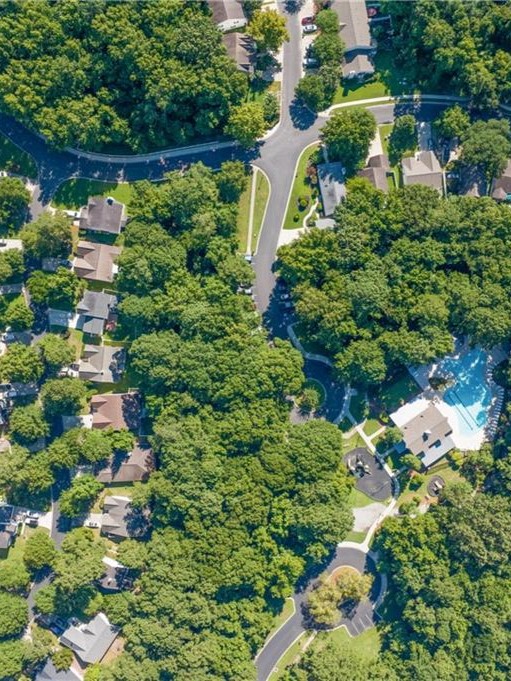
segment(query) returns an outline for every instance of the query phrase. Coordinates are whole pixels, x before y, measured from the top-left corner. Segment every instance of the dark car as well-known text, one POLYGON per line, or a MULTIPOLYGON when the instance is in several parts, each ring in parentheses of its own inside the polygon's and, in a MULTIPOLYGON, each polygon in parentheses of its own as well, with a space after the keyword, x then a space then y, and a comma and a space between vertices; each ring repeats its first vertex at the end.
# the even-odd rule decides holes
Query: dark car
POLYGON ((302 17, 301 24, 303 26, 313 24, 315 19, 315 16, 308 16, 303 18, 302 17))

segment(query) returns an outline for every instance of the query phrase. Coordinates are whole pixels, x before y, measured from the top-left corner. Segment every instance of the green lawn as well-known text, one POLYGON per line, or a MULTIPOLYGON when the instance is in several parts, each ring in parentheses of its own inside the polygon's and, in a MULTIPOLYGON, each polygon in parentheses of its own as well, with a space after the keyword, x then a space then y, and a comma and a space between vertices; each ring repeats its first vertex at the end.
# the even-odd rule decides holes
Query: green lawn
POLYGON ((378 126, 383 152, 388 155, 389 138, 395 124, 391 123, 389 124, 385 124, 378 126))
POLYGON ((298 661, 304 645, 310 636, 303 632, 299 639, 291 646, 287 650, 278 661, 275 669, 268 678, 268 681, 277 681, 282 678, 287 667, 298 661))
POLYGON ((316 155, 319 144, 316 144, 304 150, 299 159, 292 188, 288 207, 284 223, 284 229, 294 229, 302 227, 302 222, 310 207, 310 201, 308 207, 300 212, 298 208, 298 198, 302 195, 306 195, 312 198, 312 188, 308 181, 306 174, 306 170, 309 160, 316 155), (292 218, 299 213, 299 219, 295 222, 292 218))
POLYGON ((75 350, 77 360, 80 359, 84 343, 83 338, 84 335, 82 330, 77 329, 69 329, 69 335, 68 342, 75 350))
POLYGON ((111 183, 79 178, 67 180, 60 185, 52 201, 52 205, 56 208, 63 209, 77 209, 86 204, 89 197, 98 195, 103 196, 111 196, 115 199, 123 203, 128 207, 132 196, 133 188, 133 184, 127 183, 111 183))
POLYGON ((370 436, 377 432, 378 430, 382 428, 382 424, 377 419, 373 418, 368 418, 364 424, 363 429, 366 435, 370 436))
POLYGON ((133 485, 112 484, 106 487, 100 494, 96 500, 91 510, 92 513, 100 513, 102 510, 102 505, 104 497, 109 495, 120 496, 127 496, 131 498, 133 491, 133 485))
POLYGON ((366 446, 364 441, 357 431, 352 436, 344 441, 344 450, 347 454, 354 449, 360 447, 364 447, 366 446))
POLYGON ((20 149, 7 138, 0 134, 0 169, 4 170, 33 179, 37 178, 38 173, 37 166, 33 158, 28 154, 20 149))
POLYGON ((413 65, 397 66, 393 61, 391 52, 382 50, 377 53, 374 59, 376 73, 371 80, 360 83, 356 80, 351 83, 347 81, 339 86, 334 98, 334 104, 387 96, 395 96, 417 92, 416 88, 412 86, 415 76, 413 65), (405 78, 407 82, 400 82, 405 78))
POLYGON ((247 185, 240 198, 238 203, 237 226, 237 232, 240 252, 245 254, 247 247, 248 231, 250 211, 250 203, 252 184, 252 176, 250 176, 248 180, 247 185))
POLYGON ((331 632, 320 634, 312 645, 317 646, 324 645, 324 642, 330 640, 343 649, 347 648, 360 655, 368 662, 373 661, 378 655, 381 647, 380 632, 375 626, 354 637, 350 636, 344 626, 331 632))
POLYGON ((339 426, 340 430, 344 433, 348 433, 349 432, 353 429, 354 425, 348 417, 344 417, 339 424, 339 426))
POLYGON ((401 491, 398 500, 398 506, 405 502, 412 501, 414 497, 418 497, 422 500, 427 496, 427 486, 430 480, 436 475, 440 475, 446 483, 453 483, 465 480, 459 471, 454 469, 448 460, 443 460, 430 469, 425 476, 425 482, 417 489, 410 489, 409 484, 404 484, 400 477, 401 491))
POLYGON ((265 174, 261 171, 257 171, 256 188, 255 201, 253 219, 253 226, 251 246, 251 250, 254 254, 257 249, 258 240, 265 213, 270 191, 270 186, 265 174))
POLYGON ((348 499, 348 503, 351 508, 361 508, 375 502, 369 496, 353 487, 351 491, 348 499))
POLYGON ((281 85, 280 81, 266 81, 262 79, 255 79, 249 87, 246 99, 247 102, 253 102, 262 103, 264 96, 268 93, 276 95, 280 102, 280 97, 281 85))
MULTIPOLYGON (((5 551, 0 552, 0 561, 11 562, 17 562, 22 560, 25 545, 29 536, 35 532, 36 528, 32 528, 25 525, 23 530, 23 534, 16 537, 15 542, 7 552, 5 551)), ((39 528, 48 534, 50 533, 46 528, 39 528)))
POLYGON ((409 372, 405 368, 398 376, 387 380, 378 387, 375 396, 380 404, 382 409, 388 412, 394 411, 411 398, 420 392, 420 388, 409 372))
POLYGON ((364 532, 359 532, 351 530, 347 535, 346 534, 345 541, 349 541, 357 543, 363 543, 367 534, 364 532))
POLYGON ((89 387, 94 390, 94 394, 119 393, 126 392, 131 388, 137 387, 137 383, 133 374, 128 367, 119 381, 115 383, 107 383, 89 384, 89 387))

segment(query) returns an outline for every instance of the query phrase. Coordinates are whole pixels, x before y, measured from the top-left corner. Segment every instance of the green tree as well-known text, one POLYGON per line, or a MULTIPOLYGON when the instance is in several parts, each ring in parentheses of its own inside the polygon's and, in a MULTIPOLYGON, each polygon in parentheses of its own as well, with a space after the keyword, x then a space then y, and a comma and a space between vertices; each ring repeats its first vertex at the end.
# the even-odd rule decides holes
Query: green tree
POLYGON ((0 359, 0 374, 4 380, 13 382, 28 383, 39 380, 43 372, 43 367, 37 351, 35 348, 17 343, 13 343, 8 350, 0 359))
POLYGON ((29 257, 39 260, 46 257, 67 258, 71 252, 72 244, 71 226, 67 217, 64 213, 60 212, 53 214, 48 212, 44 212, 34 221, 25 225, 20 233, 24 248, 29 257))
POLYGON ((34 322, 34 315, 33 313, 26 303, 23 295, 20 296, 12 300, 9 304, 3 316, 3 321, 6 326, 10 326, 13 331, 24 331, 30 329, 34 322))
POLYGON ((415 455, 411 453, 404 455, 401 459, 402 464, 413 470, 419 472, 422 468, 422 463, 420 459, 415 455))
POLYGON ((40 395, 44 413, 47 418, 52 419, 66 414, 71 415, 77 414, 82 407, 87 391, 83 382, 78 379, 73 378, 49 379, 43 386, 41 390, 40 395))
POLYGON ((30 583, 30 576, 21 560, 11 560, 5 560, 0 563, 0 590, 2 589, 8 591, 25 591, 30 583))
POLYGON ((107 431, 103 431, 107 436, 113 450, 123 452, 129 452, 133 449, 135 442, 135 436, 131 432, 126 429, 116 431, 109 428, 107 431))
POLYGON ((37 405, 33 405, 22 406, 14 408, 9 419, 10 432, 14 440, 21 445, 28 445, 41 438, 46 437, 49 433, 49 428, 41 410, 37 405))
POLYGON ((357 384, 376 384, 381 382, 384 378, 386 374, 386 369, 385 354, 376 342, 360 340, 361 341, 354 341, 343 351, 337 354, 335 358, 335 365, 340 375, 345 380, 357 384))
POLYGON ((331 9, 323 9, 319 11, 314 20, 315 23, 321 31, 323 33, 330 33, 337 34, 339 30, 339 19, 336 12, 331 9))
POLYGON ((312 49, 314 57, 316 57, 321 65, 330 64, 337 66, 342 62, 345 46, 342 40, 338 34, 334 32, 328 32, 320 34, 314 41, 312 49))
POLYGON ((28 537, 24 548, 23 557, 24 563, 30 572, 35 573, 43 568, 52 566, 56 556, 56 551, 54 543, 50 536, 43 529, 39 528, 28 537))
POLYGON ((276 10, 268 10, 266 11, 258 10, 253 13, 246 30, 247 34, 253 38, 259 51, 277 52, 284 43, 289 40, 289 35, 287 31, 285 18, 276 10))
POLYGON ((263 98, 262 102, 263 114, 265 121, 268 125, 272 125, 276 123, 279 117, 280 113, 280 104, 279 100, 276 95, 270 92, 266 92, 263 98))
POLYGON ((76 357, 74 348, 65 340, 58 335, 49 333, 44 336, 36 345, 40 349, 47 372, 51 375, 55 375, 62 367, 67 366, 73 363, 76 357))
POLYGON ((508 120, 500 120, 493 119, 486 121, 477 121, 467 130, 462 139, 462 151, 459 159, 466 164, 479 166, 484 172, 488 183, 501 175, 511 154, 511 139, 510 126, 508 120))
POLYGON ((74 479, 70 488, 64 491, 60 498, 60 509, 63 515, 70 517, 76 517, 85 514, 90 508, 96 498, 103 488, 102 483, 98 482, 92 475, 86 474, 74 479))
POLYGON ((2 177, 0 180, 0 229, 4 232, 18 230, 26 218, 30 194, 20 179, 9 177, 2 177))
POLYGON ((391 164, 394 165, 400 162, 406 152, 411 152, 415 150, 417 143, 417 134, 416 129, 417 123, 415 117, 409 114, 396 117, 390 136, 389 143, 389 159, 391 164))
POLYGON ((248 178, 244 164, 240 161, 226 161, 221 166, 220 171, 216 174, 215 178, 218 186, 221 200, 227 202, 237 202, 247 185, 248 178))
POLYGON ((230 115, 228 125, 226 129, 227 133, 231 135, 240 142, 243 147, 252 147, 255 143, 264 133, 266 129, 266 124, 263 111, 261 105, 255 102, 246 102, 233 109, 230 115))
POLYGON ((20 280, 24 273, 25 267, 23 252, 17 249, 9 249, 0 254, 0 281, 4 283, 15 280, 20 280))
POLYGON ((324 107, 326 100, 325 87, 322 78, 316 74, 309 74, 301 78, 296 88, 296 96, 304 102, 309 107, 314 111, 319 111, 324 107))
POLYGON ((455 105, 444 110, 440 116, 434 121, 434 125, 439 135, 444 138, 449 139, 461 139, 466 133, 470 126, 470 118, 467 112, 458 105, 455 105))
POLYGON ((0 592, 0 639, 12 637, 22 633, 28 622, 28 608, 26 600, 20 596, 4 592, 0 592))
POLYGON ((307 607, 310 614, 317 623, 322 625, 333 626, 340 619, 339 602, 340 604, 339 592, 335 583, 326 579, 322 579, 315 589, 310 594, 307 601, 307 607))
POLYGON ((70 668, 74 658, 71 649, 64 647, 60 647, 52 653, 51 658, 56 670, 59 672, 70 668))
POLYGON ((147 567, 149 556, 146 544, 136 540, 128 539, 119 544, 118 557, 120 562, 127 567, 135 570, 140 571, 147 567))
POLYGON ((327 147, 330 160, 341 160, 346 168, 348 174, 352 174, 363 165, 368 153, 370 144, 376 132, 376 122, 373 114, 364 109, 353 108, 339 111, 333 114, 321 130, 321 139, 327 147))
MULTIPOLYGON (((94 463, 108 459, 112 454, 115 441, 115 437, 108 432, 96 430, 86 430, 84 429, 80 431, 79 444, 80 453, 84 460, 90 463, 94 463)), ((126 444, 128 438, 121 436, 119 439, 120 444, 126 444)))
POLYGON ((28 289, 34 302, 38 304, 42 304, 64 310, 72 310, 78 302, 83 292, 85 286, 84 281, 78 278, 75 273, 63 267, 59 267, 55 274, 48 274, 41 271, 35 271, 29 278, 27 282, 28 289))

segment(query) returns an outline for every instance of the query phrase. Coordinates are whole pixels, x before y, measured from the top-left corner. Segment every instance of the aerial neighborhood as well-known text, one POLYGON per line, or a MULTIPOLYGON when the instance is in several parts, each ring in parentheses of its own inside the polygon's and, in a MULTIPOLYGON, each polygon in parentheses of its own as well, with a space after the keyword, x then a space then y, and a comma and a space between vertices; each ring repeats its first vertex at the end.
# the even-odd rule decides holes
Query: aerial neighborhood
POLYGON ((0 7, 0 672, 0 681, 501 681, 511 678, 511 533, 511 1, 273 0, 130 1, 14 0, 0 7))

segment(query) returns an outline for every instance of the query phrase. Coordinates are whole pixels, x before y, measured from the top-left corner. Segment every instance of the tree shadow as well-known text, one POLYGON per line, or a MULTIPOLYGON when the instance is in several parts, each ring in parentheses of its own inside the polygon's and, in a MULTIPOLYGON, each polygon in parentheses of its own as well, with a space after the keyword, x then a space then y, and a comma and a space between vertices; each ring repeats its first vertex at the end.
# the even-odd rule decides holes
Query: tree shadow
POLYGON ((317 114, 307 107, 299 100, 295 98, 291 103, 289 109, 291 119, 294 127, 300 130, 306 130, 314 124, 317 118, 317 114))

